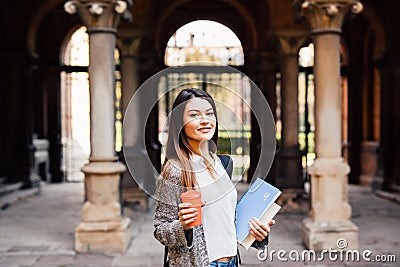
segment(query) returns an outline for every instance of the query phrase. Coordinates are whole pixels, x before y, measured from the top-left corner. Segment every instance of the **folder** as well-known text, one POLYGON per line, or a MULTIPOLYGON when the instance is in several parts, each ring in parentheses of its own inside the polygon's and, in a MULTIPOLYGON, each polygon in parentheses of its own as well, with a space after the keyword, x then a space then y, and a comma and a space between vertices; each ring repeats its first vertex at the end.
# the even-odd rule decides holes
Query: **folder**
POLYGON ((247 191, 239 201, 236 208, 236 231, 238 243, 248 250, 255 239, 249 232, 250 228, 249 223, 252 218, 255 217, 264 223, 268 223, 277 213, 281 207, 274 202, 282 192, 279 189, 259 178, 257 178, 250 186, 247 191))

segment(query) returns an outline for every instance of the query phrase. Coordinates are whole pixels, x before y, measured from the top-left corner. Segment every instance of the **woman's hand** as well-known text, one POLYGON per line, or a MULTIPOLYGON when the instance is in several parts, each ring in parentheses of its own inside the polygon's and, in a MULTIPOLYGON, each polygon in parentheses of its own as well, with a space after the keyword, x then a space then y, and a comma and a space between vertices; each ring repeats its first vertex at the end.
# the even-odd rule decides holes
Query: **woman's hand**
POLYGON ((258 218, 252 218, 250 222, 249 223, 250 228, 250 232, 257 241, 261 241, 265 239, 269 233, 270 231, 270 226, 271 226, 276 223, 275 222, 274 220, 271 220, 267 223, 269 224, 265 224, 257 219, 258 218))
POLYGON ((185 231, 187 231, 191 229, 193 227, 188 225, 196 220, 198 213, 196 208, 191 208, 191 205, 193 204, 187 203, 180 203, 178 207, 179 207, 179 214, 178 212, 179 219, 185 231))

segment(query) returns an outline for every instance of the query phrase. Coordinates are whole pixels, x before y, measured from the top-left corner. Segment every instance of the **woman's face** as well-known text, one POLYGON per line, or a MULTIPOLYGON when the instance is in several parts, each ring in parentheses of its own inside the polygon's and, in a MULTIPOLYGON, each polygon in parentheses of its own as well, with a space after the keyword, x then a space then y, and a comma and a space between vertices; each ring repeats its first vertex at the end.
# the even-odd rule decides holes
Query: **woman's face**
POLYGON ((214 111, 211 105, 207 100, 200 98, 193 98, 188 100, 184 108, 183 120, 185 133, 188 139, 189 145, 193 142, 199 143, 206 140, 211 140, 215 132, 216 125, 216 121, 214 111))

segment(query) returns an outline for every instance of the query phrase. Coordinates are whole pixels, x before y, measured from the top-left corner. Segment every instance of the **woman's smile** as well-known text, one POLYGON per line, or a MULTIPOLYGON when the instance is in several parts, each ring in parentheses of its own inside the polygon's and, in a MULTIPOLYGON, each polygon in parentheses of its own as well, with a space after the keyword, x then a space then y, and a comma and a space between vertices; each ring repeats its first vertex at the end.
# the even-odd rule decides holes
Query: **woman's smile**
POLYGON ((199 131, 203 133, 209 133, 212 129, 212 127, 200 127, 202 128, 198 128, 198 132, 199 131))

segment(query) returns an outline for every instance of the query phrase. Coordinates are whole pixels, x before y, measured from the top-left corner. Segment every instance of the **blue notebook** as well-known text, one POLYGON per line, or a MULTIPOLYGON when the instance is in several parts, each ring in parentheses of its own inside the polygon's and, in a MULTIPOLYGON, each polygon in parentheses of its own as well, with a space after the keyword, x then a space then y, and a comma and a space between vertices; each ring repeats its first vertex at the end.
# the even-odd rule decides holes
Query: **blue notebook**
POLYGON ((236 208, 236 233, 238 242, 247 249, 248 249, 255 240, 249 232, 250 228, 248 224, 253 216, 265 223, 272 219, 281 207, 274 202, 282 192, 279 189, 259 178, 257 178, 251 185, 248 190, 239 201, 236 208))

